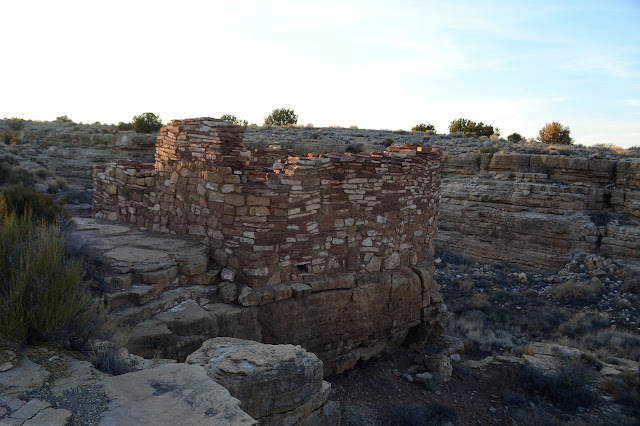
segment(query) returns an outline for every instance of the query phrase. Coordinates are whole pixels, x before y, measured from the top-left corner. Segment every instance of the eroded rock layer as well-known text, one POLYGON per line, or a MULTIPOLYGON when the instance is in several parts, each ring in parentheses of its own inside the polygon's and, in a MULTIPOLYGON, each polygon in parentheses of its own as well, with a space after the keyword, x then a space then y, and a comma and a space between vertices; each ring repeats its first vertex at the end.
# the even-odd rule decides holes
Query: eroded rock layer
POLYGON ((440 248, 455 252, 469 259, 488 262, 503 261, 531 270, 558 271, 576 251, 599 252, 627 262, 632 267, 640 266, 640 162, 576 158, 558 155, 496 154, 444 154, 443 162, 442 198, 437 237, 437 243, 440 248))

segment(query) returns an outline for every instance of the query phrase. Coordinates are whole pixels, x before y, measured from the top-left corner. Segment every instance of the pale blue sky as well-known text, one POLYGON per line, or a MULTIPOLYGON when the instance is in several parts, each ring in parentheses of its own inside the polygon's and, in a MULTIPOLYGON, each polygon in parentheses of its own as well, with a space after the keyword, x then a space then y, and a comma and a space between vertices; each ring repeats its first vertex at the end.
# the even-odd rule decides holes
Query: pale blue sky
POLYGON ((532 138, 546 122, 557 121, 569 126, 576 143, 613 143, 624 146, 640 145, 640 0, 574 1, 250 1, 37 1, 21 0, 0 4, 2 51, 0 116, 51 120, 64 113, 76 121, 128 122, 133 115, 151 110, 165 120, 230 113, 259 125, 273 108, 294 108, 301 124, 355 126, 362 128, 407 129, 421 122, 434 124, 439 132, 446 133, 449 122, 460 117, 488 123, 499 128, 503 137, 515 131, 532 138))

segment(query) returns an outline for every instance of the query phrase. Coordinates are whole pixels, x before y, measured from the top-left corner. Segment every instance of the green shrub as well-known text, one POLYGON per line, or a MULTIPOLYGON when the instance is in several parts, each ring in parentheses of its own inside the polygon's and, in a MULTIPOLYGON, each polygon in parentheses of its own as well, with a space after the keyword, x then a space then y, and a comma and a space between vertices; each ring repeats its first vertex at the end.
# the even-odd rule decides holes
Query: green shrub
POLYGON ((61 115, 63 116, 58 116, 54 121, 54 122, 67 123, 73 123, 73 121, 66 115, 61 115))
POLYGON ((241 120, 239 119, 234 115, 225 114, 220 117, 221 120, 229 121, 232 124, 238 125, 243 127, 246 128, 248 127, 248 121, 246 120, 241 120))
POLYGON ((3 160, 0 164, 0 185, 13 184, 17 182, 16 175, 14 169, 11 164, 3 160))
POLYGON ((264 122, 264 126, 278 126, 293 125, 297 124, 298 119, 298 115, 295 114, 294 110, 281 108, 282 109, 274 109, 269 116, 265 117, 264 122))
POLYGON ((508 142, 513 143, 518 143, 524 140, 523 136, 517 133, 513 133, 508 136, 507 137, 508 142))
POLYGON ((162 122, 159 116, 149 112, 134 116, 132 120, 132 129, 138 133, 153 133, 159 131, 162 126, 162 122))
POLYGON ((394 144, 395 143, 393 139, 391 138, 386 138, 384 142, 384 146, 387 147, 388 147, 394 144))
POLYGON ((548 144, 561 145, 573 145, 573 140, 570 136, 570 129, 568 126, 566 127, 557 122, 553 122, 551 123, 547 123, 539 132, 539 137, 537 138, 540 142, 548 144))
POLYGON ((428 124, 421 123, 411 128, 411 131, 418 132, 425 132, 430 131, 435 132, 435 126, 431 124, 426 125, 428 124))
POLYGON ((62 226, 57 222, 37 224, 37 220, 27 208, 22 215, 11 209, 0 192, 0 337, 11 339, 24 340, 39 334, 51 332, 62 326, 79 311, 83 301, 81 286, 82 278, 81 261, 67 258, 64 253, 67 235, 62 226))
POLYGON ((25 120, 20 118, 13 117, 11 118, 5 118, 4 120, 7 124, 10 129, 14 131, 18 131, 23 129, 25 126, 25 120))
POLYGON ((5 201, 8 210, 21 214, 28 208, 35 219, 42 219, 50 222, 61 216, 64 217, 69 217, 68 212, 64 208, 53 203, 52 199, 41 193, 31 190, 20 184, 17 184, 12 186, 0 189, 0 193, 5 201))
POLYGON ((345 150, 345 152, 350 153, 359 153, 363 152, 364 146, 363 144, 352 144, 354 145, 349 145, 345 150))
POLYGON ((11 132, 3 132, 0 136, 5 144, 10 145, 15 145, 21 142, 20 141, 20 140, 15 133, 11 132))
POLYGON ((133 124, 130 122, 126 123, 121 121, 117 124, 116 129, 118 131, 129 131, 133 130, 133 124))
POLYGON ((482 122, 477 123, 473 121, 466 119, 459 118, 451 122, 449 126, 449 130, 450 134, 459 133, 467 135, 484 136, 489 137, 494 134, 499 135, 499 130, 490 125, 486 125, 482 122))

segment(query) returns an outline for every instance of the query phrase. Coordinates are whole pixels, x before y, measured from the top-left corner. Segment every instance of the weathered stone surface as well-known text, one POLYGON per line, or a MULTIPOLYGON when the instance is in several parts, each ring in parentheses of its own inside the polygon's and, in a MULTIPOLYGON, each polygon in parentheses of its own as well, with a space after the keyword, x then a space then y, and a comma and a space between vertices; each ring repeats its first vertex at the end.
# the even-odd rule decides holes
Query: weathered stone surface
POLYGON ((5 388, 12 389, 19 391, 33 388, 37 388, 43 385, 50 375, 48 371, 39 365, 33 362, 25 356, 16 367, 7 371, 0 373, 0 385, 5 388))
POLYGON ((640 268, 640 237, 637 230, 640 226, 640 197, 638 173, 640 162, 603 160, 559 155, 491 154, 476 155, 477 164, 473 164, 473 154, 445 154, 443 160, 442 198, 437 243, 441 248, 454 252, 466 258, 486 262, 504 261, 531 270, 557 271, 567 262, 575 251, 604 252, 640 268), (616 218, 618 213, 626 214, 623 226, 616 218))
POLYGON ((237 298, 237 288, 236 284, 229 282, 222 282, 218 287, 218 294, 221 300, 225 303, 230 303, 234 302, 237 298))
POLYGON ((155 319, 165 324, 172 333, 183 336, 190 335, 206 335, 208 336, 217 334, 217 323, 205 309, 201 308, 194 300, 187 300, 171 308, 165 312, 156 315, 155 319))
POLYGON ((239 408, 239 401, 231 396, 227 390, 210 379, 204 369, 198 365, 168 364, 154 368, 112 377, 105 379, 102 387, 111 400, 108 411, 103 414, 100 421, 101 426, 124 424, 154 425, 163 424, 241 425, 254 425, 258 423, 239 408))
MULTIPOLYGON (((305 424, 308 417, 326 403, 330 385, 322 380, 323 375, 322 362, 314 355, 297 346, 289 345, 267 345, 256 342, 229 338, 218 338, 206 341, 201 348, 187 358, 187 363, 200 365, 204 367, 211 378, 228 389, 230 393, 241 401, 240 407, 262 424, 305 424)), ((333 417, 334 422, 321 424, 338 424, 338 417, 333 417)))
POLYGON ((243 306, 248 307, 252 306, 256 306, 261 302, 262 295, 258 292, 245 285, 240 292, 238 296, 238 303, 243 306))
POLYGON ((46 408, 30 419, 25 421, 22 425, 25 426, 41 426, 45 425, 50 426, 64 426, 68 425, 70 420, 71 420, 72 414, 69 410, 63 409, 46 408))

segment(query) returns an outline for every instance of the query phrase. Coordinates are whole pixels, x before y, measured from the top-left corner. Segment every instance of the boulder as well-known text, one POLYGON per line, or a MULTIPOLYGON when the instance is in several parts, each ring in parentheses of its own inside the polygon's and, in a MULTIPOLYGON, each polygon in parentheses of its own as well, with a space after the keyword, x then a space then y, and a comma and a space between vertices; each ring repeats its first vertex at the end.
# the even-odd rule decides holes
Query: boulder
MULTIPOLYGON (((203 366, 212 379, 226 388, 235 397, 241 401, 241 408, 263 425, 272 424, 306 424, 308 417, 319 410, 324 413, 331 385, 323 381, 323 364, 317 357, 298 346, 290 345, 269 345, 251 341, 232 338, 215 338, 207 341, 196 351, 187 358, 187 363, 203 366)), ((314 419, 325 418, 320 424, 338 424, 338 412, 334 417, 322 416, 318 413, 314 414, 314 419)))

